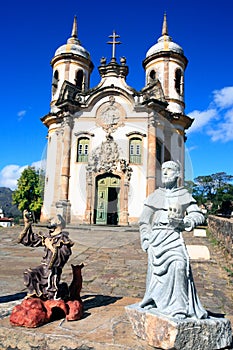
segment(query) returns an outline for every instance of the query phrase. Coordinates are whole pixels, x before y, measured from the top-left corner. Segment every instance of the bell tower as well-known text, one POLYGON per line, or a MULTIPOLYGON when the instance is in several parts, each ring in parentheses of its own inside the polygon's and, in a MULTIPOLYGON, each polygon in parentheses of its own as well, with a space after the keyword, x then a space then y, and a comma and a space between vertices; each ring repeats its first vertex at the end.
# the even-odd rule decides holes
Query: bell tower
POLYGON ((61 88, 64 82, 67 81, 75 85, 79 90, 84 92, 88 90, 90 85, 90 76, 94 66, 90 58, 90 54, 81 44, 78 38, 77 27, 77 20, 76 15, 74 18, 71 36, 68 40, 66 44, 59 47, 56 51, 54 56, 51 61, 51 65, 53 70, 52 85, 51 112, 55 108, 55 104, 59 96, 61 88))
POLYGON ((184 101, 184 74, 188 61, 184 54, 182 47, 172 41, 172 38, 168 34, 167 17, 165 13, 162 28, 162 36, 158 39, 157 43, 150 48, 147 52, 145 60, 143 61, 143 65, 146 74, 145 85, 153 84, 155 81, 159 80, 162 86, 164 92, 165 98, 168 103, 168 110, 175 113, 184 113, 185 104, 184 101))

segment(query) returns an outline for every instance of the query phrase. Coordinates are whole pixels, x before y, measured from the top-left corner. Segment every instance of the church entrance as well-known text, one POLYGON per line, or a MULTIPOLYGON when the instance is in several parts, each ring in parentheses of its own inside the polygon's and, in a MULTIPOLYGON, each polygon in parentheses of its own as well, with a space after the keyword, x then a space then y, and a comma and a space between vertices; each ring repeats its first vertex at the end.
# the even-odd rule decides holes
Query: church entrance
POLYGON ((94 222, 95 224, 110 225, 117 225, 119 221, 119 209, 120 187, 120 177, 112 174, 106 174, 97 176, 96 181, 96 194, 95 199, 94 222))

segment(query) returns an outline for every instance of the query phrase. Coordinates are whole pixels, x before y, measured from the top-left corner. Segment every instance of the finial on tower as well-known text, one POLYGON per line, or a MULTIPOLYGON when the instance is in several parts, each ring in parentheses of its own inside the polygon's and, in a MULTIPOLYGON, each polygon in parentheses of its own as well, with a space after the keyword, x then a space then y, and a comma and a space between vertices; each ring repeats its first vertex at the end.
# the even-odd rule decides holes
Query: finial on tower
POLYGON ((67 40, 68 45, 69 44, 73 44, 80 45, 80 42, 78 38, 77 27, 77 17, 75 14, 73 22, 71 37, 67 40))
POLYGON ((77 17, 75 14, 73 24, 71 37, 73 38, 77 38, 77 17))
POLYGON ((168 31, 167 20, 166 12, 165 11, 164 16, 162 30, 162 35, 168 35, 168 31))
POLYGON ((115 40, 121 37, 115 33, 117 32, 113 31, 113 34, 108 37, 112 39, 112 41, 108 41, 107 43, 112 45, 112 57, 111 61, 116 61, 116 55, 115 57, 116 51, 115 53, 116 49, 116 45, 118 44, 122 44, 120 43, 122 42, 115 40))

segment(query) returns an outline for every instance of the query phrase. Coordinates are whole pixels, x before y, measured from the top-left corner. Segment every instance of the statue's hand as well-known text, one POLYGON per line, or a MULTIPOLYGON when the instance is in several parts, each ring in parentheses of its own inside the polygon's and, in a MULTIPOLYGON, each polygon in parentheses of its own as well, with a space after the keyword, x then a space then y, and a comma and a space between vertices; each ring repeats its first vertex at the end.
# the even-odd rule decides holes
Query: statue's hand
POLYGON ((144 240, 142 243, 142 250, 146 252, 147 252, 148 248, 149 248, 149 244, 148 240, 144 240))
POLYGON ((191 231, 194 227, 192 220, 186 217, 184 219, 184 227, 185 231, 191 231))
POLYGON ((55 253, 55 248, 54 248, 51 240, 47 237, 46 237, 44 241, 45 246, 50 250, 53 252, 51 253, 55 253))
POLYGON ((29 223, 33 223, 33 217, 31 212, 29 212, 26 208, 23 212, 23 217, 25 228, 29 223))
POLYGON ((172 217, 174 218, 169 218, 169 226, 176 228, 180 228, 178 229, 182 230, 184 229, 184 223, 183 219, 179 218, 178 218, 172 217))

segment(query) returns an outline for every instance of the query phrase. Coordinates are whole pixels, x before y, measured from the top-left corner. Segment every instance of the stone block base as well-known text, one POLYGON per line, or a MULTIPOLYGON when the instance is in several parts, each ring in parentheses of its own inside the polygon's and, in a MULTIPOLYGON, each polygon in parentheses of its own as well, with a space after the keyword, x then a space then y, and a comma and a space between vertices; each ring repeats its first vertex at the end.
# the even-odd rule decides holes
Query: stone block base
POLYGON ((181 350, 206 350, 225 349, 231 345, 232 341, 232 333, 230 321, 224 318, 215 318, 211 317, 203 320, 193 319, 177 320, 174 318, 169 318, 161 314, 154 309, 146 310, 143 309, 138 306, 140 304, 135 304, 124 307, 131 323, 133 329, 137 336, 142 339, 147 341, 149 345, 153 346, 160 349, 181 350))

